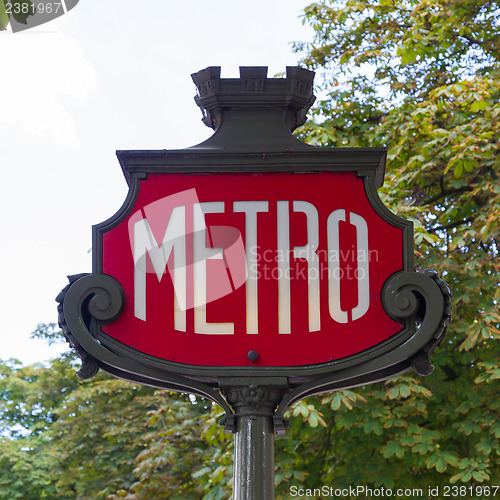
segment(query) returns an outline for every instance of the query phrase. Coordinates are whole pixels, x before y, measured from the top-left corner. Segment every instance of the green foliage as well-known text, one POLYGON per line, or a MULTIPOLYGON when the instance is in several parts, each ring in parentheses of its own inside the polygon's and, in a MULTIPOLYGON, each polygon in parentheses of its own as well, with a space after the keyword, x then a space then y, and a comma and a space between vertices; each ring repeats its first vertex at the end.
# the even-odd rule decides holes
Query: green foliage
MULTIPOLYGON (((500 337, 499 292, 500 159, 498 138, 500 134, 500 40, 497 35, 500 16, 499 2, 349 0, 316 2, 306 9, 305 20, 315 28, 315 41, 294 46, 304 54, 303 64, 317 71, 321 78, 320 95, 324 96, 314 112, 314 122, 304 125, 298 136, 313 144, 328 146, 388 146, 386 182, 380 193, 385 204, 398 214, 414 221, 417 265, 438 270, 452 286, 454 315, 446 340, 433 354, 436 372, 426 379, 404 378, 351 391, 367 400, 349 408, 349 397, 341 392, 326 398, 330 408, 314 403, 327 423, 334 422, 335 446, 319 471, 316 463, 307 483, 308 487, 324 484, 360 484, 414 486, 492 481, 500 476, 498 380, 500 376, 498 341, 500 337)), ((322 458, 326 429, 314 429, 321 434, 306 445, 308 452, 322 458)))
MULTIPOLYGON (((156 499, 167 498, 200 499, 205 492, 204 487, 210 492, 207 498, 224 498, 211 494, 218 489, 225 492, 231 484, 231 474, 227 475, 226 465, 232 463, 232 452, 224 453, 218 445, 224 439, 217 429, 212 429, 214 406, 202 400, 137 385, 100 374, 88 381, 79 381, 74 372, 76 360, 70 352, 44 365, 23 366, 17 361, 0 362, 0 435, 4 436, 0 441, 0 499, 26 498, 35 500, 44 498, 73 499, 156 499)), ((35 335, 53 338, 59 334, 50 326, 41 325, 35 335)), ((225 437, 226 444, 232 442, 225 437)))
POLYGON ((394 94, 417 96, 432 89, 459 81, 478 72, 487 72, 499 62, 500 43, 498 37, 498 2, 482 0, 475 2, 464 0, 348 0, 331 1, 326 0, 311 4, 305 11, 305 19, 315 30, 314 42, 294 44, 297 51, 305 52, 304 64, 327 71, 330 78, 326 85, 344 83, 345 79, 351 83, 355 82, 359 74, 357 68, 374 75, 377 92, 383 84, 384 89, 394 94))
POLYGON ((45 498, 56 498, 60 500, 70 500, 74 497, 61 495, 54 483, 54 479, 50 474, 50 457, 45 454, 46 446, 45 440, 24 438, 13 440, 5 437, 0 439, 0 498, 4 499, 37 500, 45 498))

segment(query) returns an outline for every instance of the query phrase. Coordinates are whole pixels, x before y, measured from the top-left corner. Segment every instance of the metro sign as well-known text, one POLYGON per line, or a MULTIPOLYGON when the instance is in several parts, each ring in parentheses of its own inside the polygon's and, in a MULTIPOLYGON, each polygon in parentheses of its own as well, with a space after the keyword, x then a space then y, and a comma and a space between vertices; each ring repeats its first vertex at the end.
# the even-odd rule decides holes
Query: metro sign
POLYGON ((131 192, 125 207, 112 219, 94 228, 95 273, 114 277, 124 290, 124 307, 118 319, 102 327, 101 340, 166 362, 199 367, 297 367, 326 364, 352 358, 360 353, 383 349, 406 325, 390 318, 383 308, 381 295, 384 284, 391 275, 411 266, 406 247, 411 238, 411 224, 390 213, 379 201, 374 188, 375 171, 357 172, 315 167, 274 171, 253 168, 245 172, 208 166, 193 173, 187 168, 163 168, 161 172, 130 176, 131 192))
POLYGON ((411 369, 424 376, 433 370, 429 356, 444 336, 449 318, 449 293, 444 282, 431 272, 415 272, 413 265, 413 224, 393 214, 381 201, 376 190, 383 186, 386 148, 327 148, 308 146, 289 133, 302 124, 313 101, 313 73, 300 67, 287 67, 286 78, 267 78, 266 67, 241 67, 240 78, 220 78, 220 67, 210 67, 192 75, 204 123, 216 132, 205 142, 187 149, 117 151, 117 155, 129 189, 124 205, 110 219, 93 227, 93 273, 71 276, 69 285, 58 295, 60 327, 83 361, 78 375, 88 379, 100 368, 127 380, 208 397, 225 408, 228 420, 234 423, 233 412, 220 392, 239 408, 241 387, 265 386, 268 395, 277 390, 282 398, 275 415, 275 426, 282 429, 282 415, 292 402, 308 395, 387 379, 411 369))

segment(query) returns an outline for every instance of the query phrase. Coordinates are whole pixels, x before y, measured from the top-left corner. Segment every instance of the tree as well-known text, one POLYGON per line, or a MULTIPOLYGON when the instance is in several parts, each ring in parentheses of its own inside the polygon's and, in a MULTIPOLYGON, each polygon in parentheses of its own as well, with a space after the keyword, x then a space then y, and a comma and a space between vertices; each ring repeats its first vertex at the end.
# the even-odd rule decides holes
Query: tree
POLYGON ((71 373, 71 366, 66 366, 64 360, 54 360, 51 370, 41 364, 24 367, 16 360, 0 361, 0 436, 0 499, 24 499, 57 498, 63 500, 73 498, 60 493, 50 472, 53 457, 48 452, 50 441, 48 433, 52 424, 57 418, 56 408, 64 397, 64 393, 71 390, 75 385, 74 377, 68 378, 71 373))
POLYGON ((44 444, 35 439, 20 438, 15 440, 2 437, 0 441, 0 499, 38 500, 42 498, 56 498, 60 500, 70 500, 71 496, 64 496, 60 495, 49 475, 49 458, 44 452, 46 448, 44 444))
MULTIPOLYGON (((142 386, 114 378, 102 372, 88 381, 79 380, 74 373, 78 363, 75 353, 70 351, 47 363, 25 366, 14 360, 0 362, 0 436, 0 500, 17 498, 37 500, 42 498, 73 499, 148 499, 174 498, 199 499, 204 490, 198 477, 215 463, 221 451, 202 435, 203 428, 211 425, 210 415, 213 405, 197 398, 142 386)), ((52 325, 40 325, 33 336, 54 343, 63 335, 52 325)), ((208 476, 205 486, 212 490, 213 479, 208 476)), ((222 484, 232 480, 230 476, 221 480, 222 484)))
POLYGON ((311 484, 360 484, 414 486, 463 482, 481 483, 499 477, 500 430, 498 386, 499 372, 499 225, 500 209, 499 158, 500 74, 499 3, 438 0, 349 0, 313 3, 306 9, 305 20, 316 30, 313 43, 295 43, 295 49, 303 54, 303 64, 319 72, 321 100, 311 121, 299 132, 302 139, 321 146, 389 146, 386 182, 380 196, 388 207, 415 223, 417 265, 436 269, 452 286, 454 297, 454 317, 445 342, 433 355, 436 373, 424 380, 408 375, 387 383, 338 393, 316 401, 312 408, 321 412, 328 425, 306 444, 308 452, 322 458, 322 466, 309 464, 311 484))

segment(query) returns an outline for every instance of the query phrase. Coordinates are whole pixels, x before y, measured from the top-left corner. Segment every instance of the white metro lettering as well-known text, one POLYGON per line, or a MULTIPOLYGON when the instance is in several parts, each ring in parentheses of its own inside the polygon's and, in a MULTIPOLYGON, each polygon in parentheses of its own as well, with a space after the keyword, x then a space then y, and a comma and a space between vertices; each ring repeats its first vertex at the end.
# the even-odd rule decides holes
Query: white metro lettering
POLYGON ((146 322, 146 252, 148 253, 152 263, 159 282, 165 271, 170 254, 174 249, 174 274, 173 281, 176 297, 174 315, 175 330, 186 331, 186 253, 185 206, 177 206, 172 211, 161 246, 159 246, 152 232, 147 219, 141 219, 134 224, 133 252, 134 256, 134 314, 138 318, 146 322))
MULTIPOLYGON (((143 321, 147 321, 146 278, 147 271, 146 254, 150 257, 155 274, 159 282, 165 272, 170 257, 173 252, 174 328, 179 331, 186 331, 186 312, 188 301, 187 242, 192 241, 194 332, 198 334, 219 335, 234 335, 234 323, 207 322, 207 303, 214 299, 207 298, 207 261, 225 259, 225 249, 206 245, 206 228, 205 215, 213 213, 223 214, 229 209, 223 201, 216 201, 177 206, 172 209, 161 244, 156 239, 146 218, 139 219, 133 226, 134 292, 134 316, 143 321), (192 239, 187 238, 186 218, 192 216, 192 239)), ((269 213, 269 201, 235 201, 231 207, 234 213, 243 213, 245 217, 245 245, 243 261, 246 299, 246 334, 259 334, 258 310, 258 283, 262 276, 259 272, 260 259, 276 252, 276 275, 272 277, 277 281, 278 297, 278 329, 280 334, 291 334, 291 259, 304 259, 307 267, 308 331, 319 331, 321 327, 320 300, 320 259, 318 255, 320 228, 318 210, 312 203, 304 201, 280 201, 276 203, 277 249, 259 249, 258 234, 258 222, 263 214, 269 213), (305 214, 307 240, 304 245, 290 247, 290 212, 305 214)), ((330 317, 336 322, 345 323, 358 320, 366 314, 370 305, 370 282, 368 228, 366 220, 360 215, 338 208, 330 213, 326 221, 328 268, 328 309, 330 317), (342 252, 340 238, 340 222, 352 225, 356 232, 357 262, 354 275, 357 285, 357 304, 350 311, 341 308, 342 252)), ((225 264, 221 262, 224 272, 228 272, 225 264)))
MULTIPOLYGON (((346 222, 346 214, 345 210, 341 209, 335 211, 330 214, 327 221, 329 281, 329 309, 332 319, 340 323, 348 323, 348 312, 342 310, 340 304, 340 278, 341 274, 339 254, 340 255, 339 221, 346 222)), ((349 215, 351 224, 355 226, 357 231, 357 269, 355 274, 358 284, 358 304, 352 311, 352 319, 353 321, 362 317, 368 311, 370 299, 369 292, 369 264, 367 256, 369 255, 368 246, 368 230, 366 222, 364 218, 350 211, 349 215)))

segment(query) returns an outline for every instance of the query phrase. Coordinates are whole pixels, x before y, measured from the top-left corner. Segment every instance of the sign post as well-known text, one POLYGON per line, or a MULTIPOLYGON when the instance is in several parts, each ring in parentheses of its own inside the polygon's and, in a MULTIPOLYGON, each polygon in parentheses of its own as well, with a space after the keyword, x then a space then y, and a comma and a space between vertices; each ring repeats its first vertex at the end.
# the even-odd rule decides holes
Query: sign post
POLYGON ((121 209, 110 219, 93 227, 93 273, 73 277, 58 298, 61 327, 82 359, 81 378, 92 377, 99 368, 124 379, 174 391, 189 392, 216 401, 227 413, 222 422, 227 432, 235 433, 234 499, 274 499, 274 435, 285 432, 284 413, 290 405, 307 396, 388 379, 411 369, 424 376, 433 371, 429 356, 443 338, 450 316, 449 289, 436 273, 414 271, 412 223, 393 214, 382 203, 376 191, 383 183, 386 154, 385 148, 316 148, 296 140, 290 132, 302 124, 313 101, 313 72, 289 66, 285 79, 268 79, 266 67, 241 67, 239 79, 221 79, 219 67, 210 67, 193 75, 204 123, 216 131, 206 142, 184 150, 122 151, 116 152, 130 191, 121 209))

